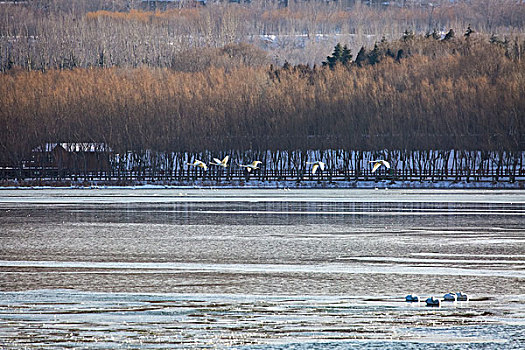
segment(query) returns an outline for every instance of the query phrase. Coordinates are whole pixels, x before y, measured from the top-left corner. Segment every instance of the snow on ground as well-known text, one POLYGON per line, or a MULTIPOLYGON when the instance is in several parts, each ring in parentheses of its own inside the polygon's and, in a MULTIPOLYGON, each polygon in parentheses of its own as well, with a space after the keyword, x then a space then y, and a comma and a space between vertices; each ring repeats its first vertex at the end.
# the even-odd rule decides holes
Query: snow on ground
POLYGON ((7 189, 17 188, 22 189, 41 189, 58 187, 63 188, 135 188, 139 189, 208 188, 227 188, 238 189, 242 188, 251 189, 330 189, 389 189, 490 189, 525 189, 525 181, 507 182, 472 181, 468 182, 464 181, 392 181, 388 180, 374 181, 339 181, 333 182, 303 181, 299 182, 295 181, 263 181, 259 180, 239 181, 226 181, 220 182, 212 180, 197 180, 193 181, 165 182, 167 183, 157 182, 153 183, 147 182, 135 181, 126 186, 118 186, 95 181, 87 182, 81 182, 67 186, 41 186, 17 185, 16 183, 3 187, 7 189))

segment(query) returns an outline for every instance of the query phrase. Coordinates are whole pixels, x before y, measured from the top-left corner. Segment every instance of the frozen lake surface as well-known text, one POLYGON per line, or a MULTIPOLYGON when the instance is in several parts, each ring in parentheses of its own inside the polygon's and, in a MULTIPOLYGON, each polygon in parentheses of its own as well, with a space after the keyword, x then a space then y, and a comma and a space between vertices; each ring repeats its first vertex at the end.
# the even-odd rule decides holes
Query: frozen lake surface
POLYGON ((381 348, 400 349, 525 348, 525 192, 517 190, 257 190, 212 189, 0 189, 0 348, 13 349, 25 348, 44 349, 71 348, 94 349, 125 348, 316 349, 381 348), (406 294, 443 297, 444 293, 462 291, 471 297, 469 302, 445 302, 437 309, 403 301, 406 294))

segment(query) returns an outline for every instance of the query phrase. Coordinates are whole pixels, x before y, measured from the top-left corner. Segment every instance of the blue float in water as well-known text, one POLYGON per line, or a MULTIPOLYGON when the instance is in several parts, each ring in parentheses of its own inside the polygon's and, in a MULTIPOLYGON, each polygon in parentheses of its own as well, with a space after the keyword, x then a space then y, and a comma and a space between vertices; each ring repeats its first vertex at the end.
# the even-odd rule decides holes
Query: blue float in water
POLYGON ((407 295, 405 298, 406 302, 419 302, 419 297, 416 295, 414 295, 410 294, 412 295, 407 295))
POLYGON ((457 297, 456 293, 448 293, 444 295, 443 300, 446 301, 450 301, 454 302, 457 301, 457 297))
POLYGON ((466 294, 460 293, 462 292, 457 292, 456 295, 458 301, 468 301, 469 299, 468 295, 466 294))
POLYGON ((441 303, 442 302, 438 299, 433 297, 429 297, 426 301, 426 305, 428 306, 432 306, 439 307, 441 303))

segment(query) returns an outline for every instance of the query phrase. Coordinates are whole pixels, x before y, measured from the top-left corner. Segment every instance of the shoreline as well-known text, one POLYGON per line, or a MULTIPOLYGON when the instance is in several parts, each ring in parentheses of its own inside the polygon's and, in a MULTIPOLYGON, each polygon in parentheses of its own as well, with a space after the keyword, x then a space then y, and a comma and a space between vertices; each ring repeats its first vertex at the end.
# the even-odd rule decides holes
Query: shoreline
POLYGON ((258 180, 242 181, 225 181, 203 180, 178 182, 160 181, 95 181, 21 181, 7 181, 0 184, 0 190, 5 189, 95 189, 116 188, 131 189, 135 188, 148 189, 183 189, 206 188, 241 189, 376 189, 452 189, 525 189, 525 180, 518 180, 513 182, 503 181, 499 182, 485 181, 432 181, 428 180, 418 181, 393 181, 389 180, 367 181, 341 181, 329 182, 307 181, 262 181, 258 180))

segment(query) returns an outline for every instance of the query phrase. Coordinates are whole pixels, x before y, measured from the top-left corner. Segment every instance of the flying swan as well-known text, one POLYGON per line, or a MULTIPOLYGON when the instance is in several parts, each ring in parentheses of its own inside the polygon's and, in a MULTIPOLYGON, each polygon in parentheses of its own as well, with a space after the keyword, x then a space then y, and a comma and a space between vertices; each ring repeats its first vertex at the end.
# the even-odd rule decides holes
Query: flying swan
POLYGON ((211 164, 219 166, 226 168, 229 165, 227 165, 229 158, 229 156, 226 156, 222 161, 217 158, 213 158, 213 162, 211 162, 211 164))
POLYGON ((253 170, 259 169, 259 166, 257 166, 263 162, 259 161, 256 161, 258 160, 254 161, 250 164, 246 165, 239 164, 239 166, 246 168, 248 172, 251 172, 253 170))
POLYGON ((320 168, 323 172, 325 168, 325 163, 321 161, 316 161, 318 162, 307 162, 307 164, 313 164, 312 170, 312 174, 315 174, 318 169, 320 168))
POLYGON ((192 163, 187 163, 188 165, 202 168, 205 172, 206 171, 208 167, 207 166, 205 163, 199 160, 196 160, 192 163))
POLYGON ((373 170, 372 168, 372 173, 373 173, 382 165, 383 165, 388 169, 391 167, 389 162, 384 160, 372 160, 374 161, 369 161, 369 163, 374 163, 373 170))

